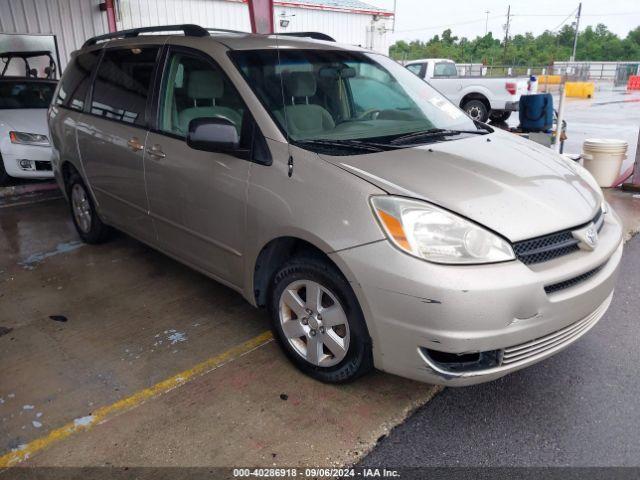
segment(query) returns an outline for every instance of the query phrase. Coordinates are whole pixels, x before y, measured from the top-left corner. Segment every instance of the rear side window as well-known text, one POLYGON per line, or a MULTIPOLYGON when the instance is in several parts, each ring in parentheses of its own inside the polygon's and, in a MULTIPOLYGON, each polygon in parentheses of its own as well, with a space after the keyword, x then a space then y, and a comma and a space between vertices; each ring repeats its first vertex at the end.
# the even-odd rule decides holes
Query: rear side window
POLYGON ((454 63, 448 62, 440 62, 435 64, 434 68, 434 72, 433 77, 453 77, 457 76, 457 69, 454 63))
POLYGON ((82 111, 84 107, 86 97, 90 84, 90 77, 98 62, 99 51, 94 51, 81 54, 74 57, 67 67, 61 80, 55 99, 55 104, 59 105, 66 106, 72 109, 82 111))
POLYGON ((91 108, 91 114, 140 126, 144 126, 146 122, 145 114, 148 96, 159 49, 158 47, 144 47, 146 48, 115 49, 106 51, 100 64, 94 84, 91 108))

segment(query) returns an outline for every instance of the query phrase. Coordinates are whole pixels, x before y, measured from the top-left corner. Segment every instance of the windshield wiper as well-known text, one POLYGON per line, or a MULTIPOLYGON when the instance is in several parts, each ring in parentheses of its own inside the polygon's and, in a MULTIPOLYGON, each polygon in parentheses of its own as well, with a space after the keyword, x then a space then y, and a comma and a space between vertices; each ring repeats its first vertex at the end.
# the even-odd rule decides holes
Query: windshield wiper
POLYGON ((375 143, 365 142, 357 140, 334 140, 312 139, 296 141, 295 143, 301 145, 313 145, 323 147, 332 147, 353 149, 357 149, 372 152, 378 152, 385 151, 384 145, 379 145, 375 143))
POLYGON ((489 132, 486 130, 462 130, 448 129, 434 128, 428 130, 416 132, 399 136, 390 141, 389 143, 397 145, 411 142, 418 139, 427 138, 450 136, 465 134, 483 135, 489 132))

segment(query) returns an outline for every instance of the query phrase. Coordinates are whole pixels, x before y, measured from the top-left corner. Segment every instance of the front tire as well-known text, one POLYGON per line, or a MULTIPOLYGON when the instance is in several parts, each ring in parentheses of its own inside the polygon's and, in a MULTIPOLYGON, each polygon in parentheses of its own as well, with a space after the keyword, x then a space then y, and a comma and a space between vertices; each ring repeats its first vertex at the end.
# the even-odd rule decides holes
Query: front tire
POLYGON ((472 119, 481 122, 486 122, 489 117, 489 111, 486 105, 482 101, 478 100, 470 100, 464 104, 463 109, 472 119))
POLYGON ((102 243, 108 239, 111 233, 111 229, 101 221, 98 215, 93 201, 84 183, 78 174, 74 173, 70 178, 68 184, 69 205, 72 218, 78 234, 83 242, 90 244, 97 244, 102 243))
POLYGON ((369 372, 373 367, 371 341, 358 301, 349 284, 335 267, 327 261, 318 258, 300 257, 289 261, 276 273, 270 292, 270 311, 274 333, 282 348, 291 361, 303 372, 316 379, 328 383, 343 383, 351 381, 369 372))

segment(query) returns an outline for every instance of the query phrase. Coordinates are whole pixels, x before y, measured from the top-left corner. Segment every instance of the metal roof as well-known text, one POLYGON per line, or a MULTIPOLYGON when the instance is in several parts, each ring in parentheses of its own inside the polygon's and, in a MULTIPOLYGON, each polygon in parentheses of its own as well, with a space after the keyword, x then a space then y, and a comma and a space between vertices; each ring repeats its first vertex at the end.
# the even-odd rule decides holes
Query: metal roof
POLYGON ((386 16, 392 16, 393 12, 373 6, 359 0, 275 0, 273 4, 280 6, 303 7, 308 7, 326 10, 333 10, 348 11, 356 13, 376 14, 386 16))

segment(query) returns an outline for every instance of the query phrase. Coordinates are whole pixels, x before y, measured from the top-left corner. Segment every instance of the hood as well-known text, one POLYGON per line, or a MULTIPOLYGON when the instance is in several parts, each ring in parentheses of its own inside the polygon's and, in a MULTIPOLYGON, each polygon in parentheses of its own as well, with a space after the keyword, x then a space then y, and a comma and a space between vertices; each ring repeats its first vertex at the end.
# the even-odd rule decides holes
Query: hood
POLYGON ((43 134, 48 136, 47 115, 47 109, 0 109, 0 129, 9 131, 10 130, 31 133, 43 134))
POLYGON ((423 199, 466 217, 501 234, 513 242, 531 238, 588 223, 594 216, 602 201, 601 191, 578 174, 576 169, 552 150, 504 131, 491 134, 409 148, 357 156, 320 156, 324 159, 366 180, 391 194, 423 199))

